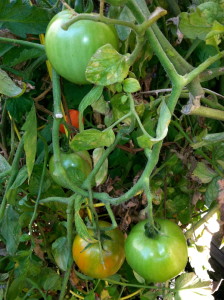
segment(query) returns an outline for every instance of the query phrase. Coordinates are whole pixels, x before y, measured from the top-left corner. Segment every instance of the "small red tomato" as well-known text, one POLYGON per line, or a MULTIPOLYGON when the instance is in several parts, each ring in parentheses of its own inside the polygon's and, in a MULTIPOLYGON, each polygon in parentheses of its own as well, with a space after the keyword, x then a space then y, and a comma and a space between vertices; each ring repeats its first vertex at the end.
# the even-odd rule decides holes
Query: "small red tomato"
MULTIPOLYGON (((68 116, 66 116, 66 122, 76 128, 79 129, 79 111, 74 109, 69 109, 69 112, 70 120, 68 116)), ((60 124, 59 130, 61 133, 65 133, 65 126, 62 124, 60 124)))

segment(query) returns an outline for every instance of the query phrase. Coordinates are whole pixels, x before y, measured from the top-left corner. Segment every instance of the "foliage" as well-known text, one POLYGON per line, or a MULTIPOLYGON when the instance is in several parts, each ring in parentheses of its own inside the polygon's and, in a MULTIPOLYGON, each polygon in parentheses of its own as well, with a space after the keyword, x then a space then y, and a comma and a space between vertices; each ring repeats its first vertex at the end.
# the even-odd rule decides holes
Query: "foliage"
MULTIPOLYGON (((58 1, 54 0, 0 0, 0 92, 1 98, 0 149, 0 279, 1 283, 0 298, 9 300, 30 299, 112 299, 154 299, 158 296, 168 299, 212 299, 211 281, 215 277, 209 264, 211 235, 219 230, 219 221, 223 222, 224 196, 224 139, 223 126, 224 70, 223 66, 224 8, 222 0, 162 1, 108 0, 102 7, 103 1, 83 0, 58 1), (159 284, 145 280, 130 267, 126 260, 117 273, 101 281, 82 273, 72 259, 72 246, 75 235, 79 235, 86 243, 86 249, 97 243, 98 259, 108 254, 103 245, 111 242, 110 234, 117 226, 126 235, 143 219, 157 238, 158 231, 153 218, 168 219, 179 225, 188 241, 189 262, 182 274, 168 282, 159 284), (48 24, 63 8, 69 9, 72 17, 64 22, 60 32, 68 32, 72 22, 83 20, 110 28, 115 41, 113 46, 107 43, 96 47, 85 62, 86 70, 82 69, 85 85, 73 83, 58 75, 52 68, 45 51, 44 39, 48 24), (70 110, 79 111, 75 126, 69 121, 64 134, 59 131, 60 125, 65 124, 70 110), (61 156, 72 156, 76 158, 68 165, 61 162, 61 156), (54 171, 57 175, 57 180, 51 175, 52 155, 54 171), (102 228, 98 225, 103 221, 109 226, 102 228)), ((56 58, 59 68, 66 63, 66 74, 70 74, 73 64, 69 55, 76 53, 86 55, 77 42, 70 49, 69 38, 66 48, 62 39, 51 47, 54 56, 59 47, 62 58, 56 58)), ((93 39, 95 45, 98 38, 96 30, 93 39)))

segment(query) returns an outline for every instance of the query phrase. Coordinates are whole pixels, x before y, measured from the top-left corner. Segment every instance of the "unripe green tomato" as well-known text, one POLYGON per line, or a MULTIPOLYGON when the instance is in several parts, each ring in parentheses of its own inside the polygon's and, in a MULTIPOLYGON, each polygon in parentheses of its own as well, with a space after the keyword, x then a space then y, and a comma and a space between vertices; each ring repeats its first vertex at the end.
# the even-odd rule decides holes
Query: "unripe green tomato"
POLYGON ((188 253, 186 240, 184 235, 179 226, 169 220, 155 219, 160 232, 154 237, 147 236, 145 230, 145 224, 149 221, 147 220, 142 221, 133 227, 125 242, 125 248, 126 260, 133 270, 146 280, 150 282, 164 282, 171 279, 179 274, 185 268, 188 258, 188 253))
POLYGON ((127 0, 106 0, 104 1, 114 6, 119 6, 123 5, 127 2, 129 1, 127 0))
POLYGON ((106 44, 111 44, 118 51, 118 38, 115 29, 113 27, 101 22, 97 22, 89 20, 80 20, 71 25, 68 30, 64 30, 61 26, 70 20, 74 16, 72 11, 64 10, 53 17, 47 28, 45 38, 45 48, 48 59, 58 74, 70 81, 77 84, 86 84, 90 83, 86 80, 85 73, 88 62, 93 55, 98 49, 106 44))
POLYGON ((54 156, 52 156, 49 162, 49 171, 52 178, 57 184, 65 188, 71 189, 70 188, 70 186, 65 177, 65 173, 71 181, 72 182, 77 185, 81 185, 87 177, 91 171, 92 169, 89 161, 84 159, 85 158, 81 157, 79 153, 61 153, 60 156, 60 161, 64 172, 61 172, 60 168, 57 168, 57 164, 55 164, 54 160, 54 156))

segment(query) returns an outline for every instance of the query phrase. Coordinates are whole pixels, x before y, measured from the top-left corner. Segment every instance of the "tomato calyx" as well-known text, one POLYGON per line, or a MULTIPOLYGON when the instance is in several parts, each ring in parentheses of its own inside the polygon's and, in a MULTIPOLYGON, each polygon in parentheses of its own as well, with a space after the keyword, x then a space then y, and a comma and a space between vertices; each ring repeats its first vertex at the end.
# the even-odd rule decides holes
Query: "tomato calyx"
POLYGON ((157 237, 158 236, 160 232, 160 228, 161 228, 159 224, 157 222, 151 223, 153 222, 147 222, 144 226, 145 231, 145 235, 149 238, 153 239, 157 237))

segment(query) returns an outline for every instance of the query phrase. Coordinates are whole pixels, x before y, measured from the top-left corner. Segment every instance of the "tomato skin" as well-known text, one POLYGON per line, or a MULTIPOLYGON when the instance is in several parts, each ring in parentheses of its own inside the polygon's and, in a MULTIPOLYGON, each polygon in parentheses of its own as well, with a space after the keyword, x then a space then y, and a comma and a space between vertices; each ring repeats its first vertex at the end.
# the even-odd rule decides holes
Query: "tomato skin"
MULTIPOLYGON (((88 176, 92 169, 89 161, 84 159, 79 153, 61 153, 60 156, 61 165, 69 178, 73 183, 80 186, 87 177, 88 176)), ((49 165, 49 171, 52 178, 57 184, 65 188, 70 188, 69 184, 68 183, 64 177, 66 177, 60 171, 60 169, 58 170, 55 165, 54 159, 54 155, 50 158, 49 165)))
POLYGON ((179 226, 169 220, 156 219, 156 221, 159 225, 160 229, 160 233, 154 238, 150 238, 146 236, 144 227, 147 222, 147 220, 142 221, 133 227, 125 242, 125 246, 126 260, 133 270, 146 280, 152 282, 164 282, 171 279, 176 276, 182 271, 183 271, 186 265, 188 257, 187 246, 186 240, 179 226))
MULTIPOLYGON (((79 111, 74 109, 69 109, 69 112, 70 120, 69 119, 67 115, 66 118, 66 122, 69 123, 70 123, 69 121, 70 121, 71 119, 71 124, 74 127, 78 129, 79 129, 79 111)), ((62 123, 61 125, 60 123, 59 130, 61 133, 65 133, 65 127, 62 123)))
POLYGON ((46 31, 45 42, 45 47, 47 56, 54 69, 63 77, 72 82, 78 84, 86 84, 90 83, 86 79, 85 72, 88 62, 94 53, 102 46, 106 44, 111 44, 117 51, 118 47, 118 38, 114 28, 101 22, 97 22, 89 20, 80 20, 71 25, 67 31, 62 29, 61 26, 73 17, 72 12, 68 10, 64 10, 53 17, 48 26, 46 31))
MULTIPOLYGON (((111 237, 111 240, 103 240, 103 258, 104 264, 102 262, 100 254, 99 243, 94 243, 83 251, 83 250, 89 243, 83 239, 78 235, 75 237, 72 250, 73 254, 73 258, 75 262, 81 271, 89 277, 102 279, 111 276, 117 272, 120 268, 123 263, 125 258, 124 247, 124 236, 122 232, 117 228, 112 230, 104 232, 111 237)), ((100 227, 109 227, 112 225, 110 223, 103 221, 99 221, 100 227)), ((93 235, 93 230, 88 230, 91 235, 93 235)))

